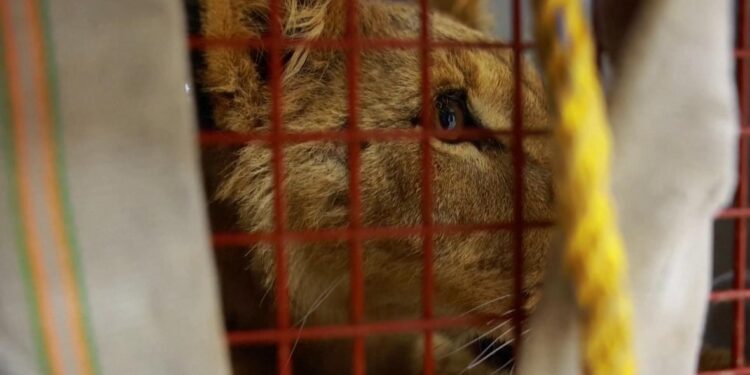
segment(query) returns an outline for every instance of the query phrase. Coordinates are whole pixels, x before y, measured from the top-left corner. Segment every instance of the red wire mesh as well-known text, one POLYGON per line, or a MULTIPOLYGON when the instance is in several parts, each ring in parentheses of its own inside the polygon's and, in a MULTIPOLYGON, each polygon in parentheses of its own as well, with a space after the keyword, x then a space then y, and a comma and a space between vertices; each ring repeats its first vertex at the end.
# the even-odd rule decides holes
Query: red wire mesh
MULTIPOLYGON (((745 273, 747 261, 747 216, 736 219, 734 251, 735 272, 734 289, 739 290, 745 289, 745 273)), ((734 367, 742 368, 745 364, 745 300, 737 300, 735 304, 735 328, 733 346, 734 367)), ((741 209, 748 206, 748 162, 747 137, 743 136, 740 140, 739 183, 736 195, 735 206, 741 209)), ((736 77, 739 93, 741 123, 745 123, 748 112, 746 70, 745 61, 739 61, 737 65, 736 77)), ((738 25, 737 42, 738 51, 746 47, 748 34, 747 4, 739 3, 737 21, 738 25)))
MULTIPOLYGON (((241 233, 237 232, 217 232, 212 235, 215 249, 253 245, 260 242, 271 243, 275 250, 275 286, 276 328, 228 332, 229 346, 275 344, 277 353, 277 370, 279 374, 290 375, 293 368, 288 365, 293 341, 345 338, 353 339, 352 372, 365 375, 365 336, 419 331, 424 334, 424 375, 434 374, 433 332, 442 329, 480 325, 486 322, 486 318, 474 316, 434 317, 434 280, 432 271, 433 239, 434 235, 506 230, 511 230, 515 278, 514 289, 513 338, 518 352, 523 331, 522 298, 524 232, 531 228, 549 227, 551 222, 529 222, 523 218, 524 196, 524 157, 522 146, 524 137, 546 135, 547 131, 524 129, 522 111, 522 55, 535 47, 534 42, 523 41, 522 0, 511 0, 512 38, 510 42, 462 42, 430 40, 428 0, 419 0, 421 31, 419 39, 364 39, 359 36, 357 10, 352 1, 347 1, 345 34, 342 39, 299 40, 285 38, 282 33, 280 0, 270 0, 269 34, 261 38, 209 38, 193 35, 188 40, 191 50, 197 51, 212 48, 267 49, 269 56, 269 75, 271 98, 271 130, 262 132, 236 133, 225 131, 201 130, 200 146, 237 146, 252 142, 261 142, 269 145, 272 151, 274 191, 274 229, 270 232, 241 233), (435 224, 432 219, 433 201, 432 185, 433 159, 429 139, 455 137, 457 130, 446 131, 434 128, 431 120, 430 69, 430 51, 439 48, 511 49, 514 55, 514 104, 512 129, 505 131, 474 129, 458 130, 460 138, 469 140, 485 138, 500 134, 511 135, 513 159, 513 214, 511 222, 487 224, 435 224), (285 145, 313 141, 345 142, 348 146, 349 190, 349 224, 348 228, 293 231, 287 230, 286 206, 283 179, 284 174, 283 149, 285 145), (345 130, 320 132, 285 132, 282 120, 282 53, 285 48, 302 46, 313 49, 339 49, 345 52, 349 121, 345 130), (286 246, 290 243, 327 241, 346 240, 350 248, 351 305, 349 324, 296 328, 290 324, 286 246), (360 190, 361 168, 361 144, 368 141, 394 141, 411 140, 420 142, 422 151, 422 225, 407 227, 363 227, 360 190), (365 130, 358 127, 359 99, 358 87, 360 52, 383 49, 416 49, 420 51, 422 84, 422 127, 409 130, 365 130), (421 236, 423 240, 422 319, 364 322, 365 294, 363 268, 363 240, 400 237, 421 236)), ((746 0, 737 0, 737 43, 735 55, 738 62, 736 76, 741 108, 741 125, 739 183, 734 204, 719 214, 716 220, 731 220, 735 222, 733 251, 735 276, 732 289, 712 291, 710 303, 732 303, 734 318, 732 345, 733 368, 699 374, 750 374, 750 367, 745 364, 745 300, 750 298, 750 289, 745 289, 746 275, 747 220, 750 216, 748 197, 748 139, 750 132, 746 59, 750 58, 747 6, 746 0)))

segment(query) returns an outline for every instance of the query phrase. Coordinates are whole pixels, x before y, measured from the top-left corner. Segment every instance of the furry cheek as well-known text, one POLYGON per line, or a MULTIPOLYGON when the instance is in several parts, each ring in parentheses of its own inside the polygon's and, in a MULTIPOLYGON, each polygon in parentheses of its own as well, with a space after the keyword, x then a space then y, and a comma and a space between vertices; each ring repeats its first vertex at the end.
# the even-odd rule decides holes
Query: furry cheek
POLYGON ((435 151, 445 155, 449 155, 454 158, 459 159, 463 162, 468 163, 482 171, 487 172, 493 170, 492 164, 488 158, 470 142, 465 142, 449 144, 433 138, 430 143, 432 147, 435 151))

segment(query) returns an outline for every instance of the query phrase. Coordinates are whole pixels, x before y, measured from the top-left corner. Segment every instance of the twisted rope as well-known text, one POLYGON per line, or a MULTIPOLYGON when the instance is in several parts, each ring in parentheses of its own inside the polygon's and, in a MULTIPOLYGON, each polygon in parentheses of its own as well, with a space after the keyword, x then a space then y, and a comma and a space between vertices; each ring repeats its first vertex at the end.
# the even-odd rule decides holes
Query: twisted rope
POLYGON ((582 357, 584 372, 589 375, 631 375, 636 371, 632 347, 632 307, 626 279, 626 257, 614 215, 609 189, 610 150, 611 142, 602 90, 598 81, 594 47, 580 1, 574 0, 538 0, 536 4, 538 35, 546 71, 558 111, 559 121, 555 134, 562 156, 562 167, 557 176, 557 183, 561 223, 566 235, 564 262, 566 270, 573 283, 582 321, 582 357))

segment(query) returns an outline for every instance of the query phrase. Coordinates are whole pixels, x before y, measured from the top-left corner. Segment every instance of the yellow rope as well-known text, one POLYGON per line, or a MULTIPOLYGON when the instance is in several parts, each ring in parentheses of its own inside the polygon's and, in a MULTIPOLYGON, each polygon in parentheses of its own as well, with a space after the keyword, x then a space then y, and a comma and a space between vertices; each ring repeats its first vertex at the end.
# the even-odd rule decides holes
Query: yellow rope
POLYGON ((544 59, 546 71, 559 114, 559 122, 555 132, 562 156, 562 167, 557 176, 556 186, 559 193, 561 223, 566 235, 564 254, 565 267, 573 282, 582 321, 582 357, 584 372, 589 375, 630 375, 635 373, 631 327, 632 307, 626 279, 626 258, 614 216, 609 190, 610 136, 605 110, 605 105, 595 66, 595 51, 580 0, 537 0, 536 6, 539 44, 544 59))

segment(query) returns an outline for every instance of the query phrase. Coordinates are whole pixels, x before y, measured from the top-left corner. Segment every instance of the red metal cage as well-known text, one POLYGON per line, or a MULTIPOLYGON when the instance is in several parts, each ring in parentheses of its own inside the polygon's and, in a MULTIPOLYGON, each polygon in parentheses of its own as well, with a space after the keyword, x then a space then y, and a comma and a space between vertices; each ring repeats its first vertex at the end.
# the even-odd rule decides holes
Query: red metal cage
MULTIPOLYGON (((524 129, 520 108, 523 101, 521 86, 521 56, 534 48, 534 42, 522 39, 522 0, 511 0, 512 34, 511 42, 481 43, 438 42, 430 39, 428 0, 421 0, 421 34, 416 40, 370 39, 359 38, 357 25, 358 19, 357 8, 348 0, 345 38, 330 40, 284 39, 280 22, 280 0, 270 0, 270 31, 267 37, 259 39, 212 39, 192 34, 189 40, 191 50, 198 51, 210 48, 267 49, 270 58, 271 132, 241 133, 201 130, 200 143, 202 147, 235 146, 250 142, 265 142, 273 151, 274 211, 274 231, 259 233, 216 232, 212 235, 215 249, 265 242, 274 245, 276 257, 276 327, 271 329, 227 332, 230 346, 275 345, 278 373, 286 375, 293 373, 291 367, 286 365, 295 339, 305 340, 347 338, 353 341, 353 374, 365 374, 364 340, 367 335, 406 332, 421 332, 425 338, 424 374, 433 374, 435 370, 431 341, 433 332, 440 329, 477 324, 479 318, 468 316, 436 317, 433 307, 432 240, 436 234, 509 229, 513 235, 515 286, 514 290, 516 311, 521 311, 522 236, 528 228, 551 225, 544 222, 528 222, 523 219, 524 193, 524 155, 520 147, 524 137, 541 133, 524 129), (513 220, 507 223, 475 225, 439 225, 432 222, 432 153, 429 143, 431 137, 446 137, 442 131, 433 127, 429 113, 422 116, 422 127, 411 130, 363 130, 357 125, 359 64, 360 52, 370 49, 416 49, 421 53, 422 103, 425 111, 430 111, 430 50, 436 48, 495 48, 510 49, 514 55, 514 97, 513 126, 509 133, 513 143, 514 189, 513 220), (283 178, 283 145, 311 141, 341 142, 348 144, 349 166, 350 225, 346 228, 289 232, 286 225, 283 178), (349 122, 346 130, 329 132, 286 132, 282 123, 282 49, 294 46, 304 46, 315 49, 339 49, 346 55, 349 122), (349 324, 297 329, 291 324, 286 282, 288 274, 285 247, 289 242, 347 240, 350 248, 352 293, 349 324), (411 227, 363 227, 360 191, 360 142, 389 140, 412 140, 422 145, 422 225, 411 227), (422 319, 401 321, 365 322, 363 318, 366 299, 363 284, 362 257, 364 239, 422 236, 423 240, 422 319)), ((745 358, 745 300, 750 297, 750 290, 746 289, 747 243, 747 220, 750 216, 748 204, 748 137, 750 130, 748 119, 748 79, 747 75, 748 37, 747 1, 737 0, 736 74, 741 110, 741 130, 739 184, 734 204, 722 212, 716 220, 734 221, 733 259, 735 276, 732 289, 713 291, 709 303, 733 303, 734 323, 732 342, 732 368, 703 374, 750 374, 745 358)), ((523 330, 523 315, 513 314, 514 337, 518 344, 523 330)), ((462 130, 466 138, 480 138, 497 132, 462 130)))

